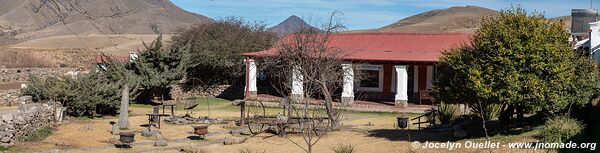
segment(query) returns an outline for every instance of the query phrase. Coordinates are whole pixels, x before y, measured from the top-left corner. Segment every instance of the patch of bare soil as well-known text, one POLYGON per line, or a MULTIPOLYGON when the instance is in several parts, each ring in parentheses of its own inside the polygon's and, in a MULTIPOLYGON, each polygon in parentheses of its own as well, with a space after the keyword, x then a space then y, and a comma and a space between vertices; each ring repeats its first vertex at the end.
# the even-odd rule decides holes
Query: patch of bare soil
MULTIPOLYGON (((111 134, 109 121, 114 121, 118 119, 113 117, 91 120, 92 128, 88 129, 90 122, 86 119, 73 119, 69 123, 59 126, 54 134, 40 142, 20 144, 18 148, 22 151, 43 151, 59 149, 63 152, 92 152, 96 153, 109 152, 179 152, 181 147, 192 146, 206 152, 212 153, 248 151, 255 152, 281 152, 300 153, 304 151, 293 142, 303 145, 303 138, 299 135, 290 134, 286 139, 273 134, 265 133, 246 139, 243 144, 223 145, 222 141, 233 136, 227 133, 233 128, 223 124, 209 125, 209 134, 206 140, 198 140, 193 138, 198 136, 192 134, 192 125, 179 125, 162 123, 160 131, 168 141, 168 147, 153 147, 154 138, 141 137, 139 133, 144 127, 139 126, 147 123, 148 119, 144 114, 151 112, 151 108, 132 107, 133 111, 130 117, 131 127, 130 131, 138 132, 135 137, 136 141, 131 149, 121 149, 115 148, 114 144, 118 142, 118 136, 111 134)), ((460 148, 453 150, 416 148, 412 147, 412 143, 417 140, 422 142, 427 141, 443 142, 452 137, 452 133, 444 132, 424 132, 416 131, 414 126, 409 127, 410 131, 394 129, 395 116, 387 115, 351 114, 342 122, 342 130, 330 132, 320 140, 314 148, 314 152, 323 152, 328 153, 333 152, 332 148, 341 144, 347 144, 355 146, 355 152, 365 153, 376 152, 392 153, 401 152, 451 152, 462 153, 491 152, 531 152, 531 150, 520 150, 498 149, 493 150, 460 148)), ((239 112, 231 111, 211 110, 212 117, 228 119, 234 119, 239 116, 239 112)), ((199 109, 194 113, 198 116, 207 114, 206 110, 199 109)), ((186 111, 178 109, 175 114, 182 114, 186 111)), ((463 143, 469 139, 458 141, 463 143)))

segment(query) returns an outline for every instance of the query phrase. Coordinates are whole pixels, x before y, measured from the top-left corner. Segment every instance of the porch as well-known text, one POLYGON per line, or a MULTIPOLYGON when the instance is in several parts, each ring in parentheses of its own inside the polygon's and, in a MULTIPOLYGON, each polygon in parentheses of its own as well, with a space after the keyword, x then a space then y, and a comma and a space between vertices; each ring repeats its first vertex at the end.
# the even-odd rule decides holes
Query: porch
MULTIPOLYGON (((334 96, 334 107, 360 111, 397 112, 404 112, 421 113, 434 107, 435 101, 429 97, 423 97, 428 95, 431 88, 435 72, 435 68, 434 63, 374 63, 346 64, 341 64, 344 74, 342 91, 334 96), (355 71, 358 71, 365 76, 359 80, 354 78, 355 71)), ((259 91, 257 85, 257 74, 256 67, 257 63, 251 59, 247 59, 245 62, 247 66, 246 91, 246 98, 254 99, 263 102, 277 104, 283 99, 274 92, 268 93, 264 88, 259 91)), ((292 90, 290 94, 293 97, 304 97, 303 94, 302 80, 292 80, 292 90)), ((319 104, 317 99, 314 104, 319 104)))
MULTIPOLYGON (((341 93, 335 95, 337 105, 352 108, 371 107, 376 109, 403 110, 409 110, 415 108, 430 108, 436 103, 429 94, 435 77, 435 65, 440 59, 444 51, 463 44, 468 44, 471 40, 471 34, 465 33, 425 33, 421 34, 411 33, 338 33, 330 36, 326 47, 341 48, 343 53, 348 55, 340 57, 348 63, 341 64, 342 71, 337 73, 344 73, 341 93), (356 71, 367 76, 354 79, 356 71)), ((240 54, 246 57, 246 88, 245 92, 247 97, 262 97, 256 87, 257 72, 257 63, 251 58, 258 58, 276 55, 279 50, 275 47, 266 50, 240 54)), ((302 75, 296 72, 292 72, 291 91, 288 95, 293 98, 303 97, 303 88, 302 75)))
MULTIPOLYGON (((381 112, 404 113, 424 113, 436 106, 430 105, 420 105, 412 103, 408 103, 407 107, 403 108, 399 108, 395 107, 394 101, 389 101, 367 100, 354 100, 354 104, 346 105, 341 103, 340 99, 334 99, 333 104, 334 108, 345 110, 349 110, 361 112, 381 112)), ((255 95, 257 96, 251 98, 246 102, 250 105, 259 105, 258 102, 262 102, 264 106, 273 107, 279 107, 279 104, 282 99, 282 97, 269 94, 261 94, 263 93, 255 95)), ((314 105, 320 105, 323 103, 319 103, 318 100, 314 100, 314 105)))

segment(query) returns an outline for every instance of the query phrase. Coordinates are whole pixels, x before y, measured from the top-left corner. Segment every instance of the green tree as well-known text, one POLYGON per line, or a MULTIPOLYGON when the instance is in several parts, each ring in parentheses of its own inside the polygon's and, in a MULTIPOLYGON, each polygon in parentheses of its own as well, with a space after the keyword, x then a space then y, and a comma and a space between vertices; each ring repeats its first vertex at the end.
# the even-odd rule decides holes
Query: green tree
POLYGON ((569 35, 559 22, 547 19, 541 14, 535 13, 529 14, 521 8, 514 8, 507 10, 503 10, 499 15, 486 18, 476 32, 472 43, 452 50, 444 54, 438 66, 438 78, 434 85, 433 94, 437 100, 448 103, 465 103, 477 106, 486 106, 490 104, 497 104, 502 106, 499 119, 503 125, 508 126, 516 109, 520 119, 527 110, 540 110, 551 115, 563 110, 573 103, 579 104, 589 101, 592 89, 597 83, 597 70, 594 64, 587 61, 575 54, 568 39, 569 35))
POLYGON ((172 47, 180 47, 190 45, 191 58, 192 60, 187 70, 187 84, 196 86, 197 85, 206 87, 211 85, 232 84, 241 82, 244 71, 241 53, 264 50, 270 48, 276 40, 276 34, 266 31, 265 24, 251 24, 247 23, 241 19, 233 18, 228 18, 207 24, 197 25, 187 29, 179 30, 172 38, 173 42, 172 47))
POLYGON ((184 78, 187 67, 190 61, 190 57, 188 49, 189 45, 180 46, 173 48, 165 49, 162 43, 162 35, 152 42, 150 46, 144 45, 146 47, 145 51, 141 53, 140 57, 132 62, 128 63, 127 69, 133 72, 133 75, 139 80, 140 86, 143 90, 140 96, 138 96, 138 100, 147 100, 153 97, 170 98, 170 93, 171 85, 179 81, 184 78))
POLYGON ((144 95, 156 96, 169 93, 169 85, 182 79, 185 74, 185 69, 189 60, 188 52, 185 48, 171 48, 170 50, 164 49, 159 36, 140 56, 139 58, 133 61, 122 61, 113 59, 108 56, 104 56, 108 61, 108 66, 106 70, 80 75, 75 78, 66 77, 42 79, 35 76, 30 76, 31 80, 31 85, 24 90, 24 94, 33 96, 34 101, 44 101, 51 100, 61 102, 68 107, 69 114, 77 116, 97 114, 115 114, 120 107, 119 102, 123 90, 127 88, 128 99, 148 100, 144 95))
POLYGON ((96 72, 92 72, 86 75, 83 75, 75 79, 67 77, 55 78, 55 77, 44 79, 35 76, 31 76, 31 84, 22 92, 26 95, 30 95, 34 97, 34 101, 42 101, 51 100, 60 102, 68 108, 67 112, 72 115, 77 116, 83 116, 97 114, 115 114, 118 107, 118 100, 120 96, 119 92, 120 86, 114 83, 110 80, 104 74, 96 72))

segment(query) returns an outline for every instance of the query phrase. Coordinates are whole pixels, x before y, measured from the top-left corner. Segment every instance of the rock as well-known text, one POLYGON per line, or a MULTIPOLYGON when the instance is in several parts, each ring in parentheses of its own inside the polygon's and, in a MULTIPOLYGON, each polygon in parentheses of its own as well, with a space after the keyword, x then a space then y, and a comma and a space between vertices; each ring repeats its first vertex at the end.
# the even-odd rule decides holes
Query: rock
POLYGON ((54 149, 52 150, 40 152, 36 152, 39 153, 58 153, 61 151, 58 149, 54 149))
POLYGON ((60 142, 55 143, 55 146, 64 147, 71 146, 71 143, 63 141, 58 141, 60 142))
POLYGON ((23 97, 19 97, 19 101, 21 102, 25 102, 32 101, 33 97, 31 96, 21 96, 23 97))
POLYGON ((234 136, 241 136, 241 132, 237 130, 231 130, 229 133, 234 136))
POLYGON ((223 126, 223 128, 234 128, 238 127, 235 122, 229 122, 229 123, 223 126))
POLYGON ((142 134, 141 135, 146 137, 150 137, 157 136, 161 134, 159 130, 153 127, 149 127, 151 128, 145 128, 142 130, 142 134))
POLYGON ((192 145, 188 145, 186 146, 182 146, 180 150, 180 152, 187 153, 207 153, 209 152, 199 147, 192 145))
POLYGON ((10 143, 11 142, 11 138, 9 137, 2 137, 0 140, 0 142, 6 143, 10 143))
POLYGON ((244 142, 246 139, 238 137, 228 137, 230 138, 226 138, 223 143, 225 144, 223 145, 228 145, 239 144, 244 143, 244 142))
POLYGON ((7 121, 12 121, 13 119, 13 114, 6 114, 2 115, 1 119, 2 117, 2 120, 7 121))
POLYGON ((168 144, 166 140, 162 139, 160 140, 158 140, 154 142, 154 146, 167 146, 168 144))

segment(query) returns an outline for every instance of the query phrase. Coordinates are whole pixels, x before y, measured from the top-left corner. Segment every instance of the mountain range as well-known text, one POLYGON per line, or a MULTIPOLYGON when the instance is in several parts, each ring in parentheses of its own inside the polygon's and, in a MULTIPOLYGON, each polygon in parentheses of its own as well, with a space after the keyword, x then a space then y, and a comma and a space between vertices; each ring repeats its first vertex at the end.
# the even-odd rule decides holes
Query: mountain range
POLYGON ((482 19, 484 17, 498 14, 499 12, 494 10, 476 6, 459 6, 446 9, 441 9, 429 11, 408 17, 391 24, 378 29, 376 31, 391 32, 471 32, 475 30, 482 19))
MULTIPOLYGON (((208 17, 186 11, 173 4, 170 0, 80 0, 80 7, 93 16, 86 16, 76 11, 71 11, 65 14, 65 23, 60 22, 50 9, 42 9, 37 13, 32 10, 40 5, 38 0, 0 0, 0 45, 13 43, 17 40, 31 40, 49 37, 69 35, 112 34, 155 34, 158 26, 162 33, 169 34, 174 32, 179 28, 184 28, 193 24, 201 24, 215 21, 208 17), (110 15, 118 14, 116 17, 110 15)), ((444 32, 472 32, 477 29, 482 18, 498 14, 498 11, 478 6, 457 6, 444 9, 433 10, 410 16, 383 27, 375 29, 353 30, 348 32, 411 32, 415 33, 444 32)), ((301 17, 293 15, 280 23, 268 29, 268 31, 275 32, 280 36, 297 31, 304 28, 316 28, 306 23, 301 17)), ((563 20, 566 27, 570 27, 570 16, 556 17, 563 20)), ((24 45, 28 47, 38 47, 41 45, 24 45)))
POLYGON ((61 6, 63 18, 59 18, 56 9, 48 9, 48 5, 40 5, 40 1, 36 0, 0 0, 0 35, 8 35, 20 38, 38 38, 51 36, 68 35, 76 34, 80 35, 93 34, 154 34, 159 31, 163 33, 172 33, 180 27, 185 27, 194 24, 198 24, 212 22, 213 20, 205 16, 189 12, 182 9, 173 4, 170 0, 92 0, 74 1, 77 5, 69 7, 72 9, 63 9, 69 6, 61 6), (42 6, 38 12, 33 11, 42 6))

